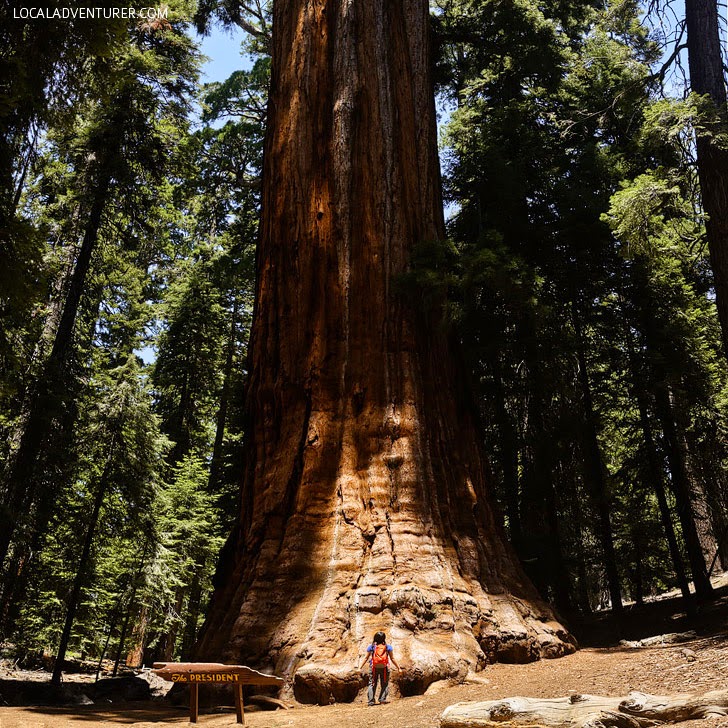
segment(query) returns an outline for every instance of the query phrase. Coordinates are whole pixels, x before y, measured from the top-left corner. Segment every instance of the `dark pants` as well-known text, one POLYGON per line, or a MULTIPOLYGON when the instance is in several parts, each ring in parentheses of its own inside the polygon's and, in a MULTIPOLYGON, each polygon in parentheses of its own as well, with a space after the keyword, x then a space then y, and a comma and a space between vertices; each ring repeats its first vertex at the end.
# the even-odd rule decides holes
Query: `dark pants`
POLYGON ((368 699, 369 705, 373 705, 375 701, 375 695, 378 681, 380 684, 380 689, 379 702, 385 702, 388 696, 389 676, 389 671, 387 666, 378 666, 370 671, 368 694, 368 699))

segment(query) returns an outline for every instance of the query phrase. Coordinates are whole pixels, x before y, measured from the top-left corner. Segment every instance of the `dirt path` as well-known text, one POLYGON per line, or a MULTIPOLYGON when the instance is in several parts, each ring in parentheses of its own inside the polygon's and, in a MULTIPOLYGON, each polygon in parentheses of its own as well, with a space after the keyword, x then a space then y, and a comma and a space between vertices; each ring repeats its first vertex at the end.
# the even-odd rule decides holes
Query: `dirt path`
MULTIPOLYGON (((631 689, 652 693, 704 692, 728 686, 728 632, 678 644, 640 648, 584 649, 569 657, 524 665, 492 665, 481 674, 488 684, 449 686, 428 695, 393 700, 389 705, 369 707, 363 702, 328 706, 302 706, 274 712, 246 712, 246 724, 251 728, 387 728, 435 728, 444 707, 459 701, 493 699, 517 695, 540 697, 557 697, 576 692, 625 696, 631 689)), ((186 711, 158 703, 136 703, 105 708, 97 705, 78 708, 0 708, 0 728, 91 728, 111 726, 134 726, 138 728, 167 725, 188 725, 186 711)), ((199 725, 214 727, 235 726, 234 713, 201 714, 199 725)), ((685 728, 728 726, 728 718, 682 723, 685 728)))

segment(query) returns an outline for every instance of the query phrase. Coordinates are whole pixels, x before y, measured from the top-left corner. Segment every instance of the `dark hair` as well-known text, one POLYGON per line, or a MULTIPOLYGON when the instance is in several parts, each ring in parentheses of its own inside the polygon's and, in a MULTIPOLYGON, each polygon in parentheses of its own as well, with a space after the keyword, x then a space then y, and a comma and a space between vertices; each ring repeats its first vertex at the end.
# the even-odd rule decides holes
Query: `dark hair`
POLYGON ((373 642, 376 644, 385 644, 386 642, 386 636, 384 632, 379 631, 374 635, 373 642))

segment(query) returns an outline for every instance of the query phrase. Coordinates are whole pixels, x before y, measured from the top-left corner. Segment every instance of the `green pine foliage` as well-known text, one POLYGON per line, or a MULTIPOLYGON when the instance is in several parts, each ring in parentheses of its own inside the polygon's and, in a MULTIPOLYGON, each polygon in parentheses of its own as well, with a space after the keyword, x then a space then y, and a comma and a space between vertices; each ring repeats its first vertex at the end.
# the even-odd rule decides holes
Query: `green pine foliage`
POLYGON ((726 373, 703 238, 704 228, 691 158, 694 129, 705 123, 698 101, 660 98, 659 54, 635 2, 518 4, 485 1, 439 2, 435 18, 439 41, 438 79, 452 109, 444 134, 450 241, 442 252, 423 242, 409 277, 423 293, 447 290, 453 317, 471 361, 503 509, 513 542, 540 590, 566 610, 588 610, 608 604, 608 564, 614 561, 624 597, 640 600, 677 584, 652 481, 635 387, 644 388, 648 422, 655 428, 653 448, 675 522, 677 506, 667 440, 656 404, 667 390, 692 490, 692 507, 709 562, 724 531, 724 451, 721 433, 726 373), (645 331, 645 307, 651 323, 645 331))
POLYGON ((3 508, 12 502, 12 460, 41 380, 58 375, 49 367, 76 268, 76 257, 95 201, 101 211, 90 260, 55 394, 41 453, 4 561, 0 591, 2 637, 30 663, 44 654, 125 661, 128 654, 177 656, 191 649, 204 616, 218 553, 237 511, 237 478, 243 434, 244 361, 252 310, 253 269, 268 62, 265 58, 221 87, 200 88, 196 80, 199 55, 187 33, 192 8, 172 3, 167 21, 121 29, 104 63, 87 63, 84 94, 70 99, 73 119, 37 117, 41 128, 15 213, 38 252, 5 301, 0 394, 3 404, 4 459, 3 508), (203 125, 193 129, 189 115, 204 107, 203 125))

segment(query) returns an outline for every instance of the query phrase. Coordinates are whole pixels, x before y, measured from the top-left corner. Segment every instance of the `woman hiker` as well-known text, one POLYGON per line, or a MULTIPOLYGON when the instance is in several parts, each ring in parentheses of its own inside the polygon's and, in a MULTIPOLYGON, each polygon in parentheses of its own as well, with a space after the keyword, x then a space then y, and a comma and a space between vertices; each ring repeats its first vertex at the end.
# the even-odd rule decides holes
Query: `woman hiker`
POLYGON ((372 644, 367 647, 367 653, 360 667, 361 670, 369 662, 371 669, 369 675, 368 702, 370 706, 375 705, 375 696, 378 681, 380 684, 379 704, 388 703, 389 673, 389 664, 390 660, 399 671, 400 667, 394 657, 392 646, 386 643, 386 635, 380 631, 374 635, 372 644))

